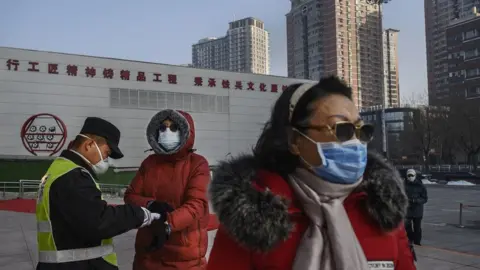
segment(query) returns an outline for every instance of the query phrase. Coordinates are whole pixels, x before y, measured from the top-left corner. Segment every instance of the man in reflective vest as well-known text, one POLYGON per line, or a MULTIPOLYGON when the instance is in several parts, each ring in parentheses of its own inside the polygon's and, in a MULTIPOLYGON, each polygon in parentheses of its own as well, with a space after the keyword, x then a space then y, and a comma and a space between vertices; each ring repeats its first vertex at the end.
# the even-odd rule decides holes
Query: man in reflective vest
POLYGON ((102 195, 97 182, 97 175, 104 173, 108 170, 108 158, 117 159, 124 157, 119 148, 120 131, 111 123, 100 118, 91 117, 86 120, 80 133, 71 144, 68 150, 63 151, 59 158, 55 159, 42 180, 39 190, 36 211, 38 251, 38 261, 37 270, 50 269, 86 270, 91 269, 118 269, 117 257, 114 251, 112 237, 126 232, 133 229, 150 225, 155 220, 160 219, 160 214, 152 213, 147 209, 129 204, 116 206, 109 205, 102 199, 102 195))

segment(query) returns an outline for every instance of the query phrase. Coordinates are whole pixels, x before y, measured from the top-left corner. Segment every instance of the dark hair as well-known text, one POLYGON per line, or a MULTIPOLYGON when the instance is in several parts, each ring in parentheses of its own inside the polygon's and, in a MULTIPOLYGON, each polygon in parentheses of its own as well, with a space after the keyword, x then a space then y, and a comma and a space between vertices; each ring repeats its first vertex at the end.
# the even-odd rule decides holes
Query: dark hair
POLYGON ((279 174, 285 177, 292 172, 299 164, 299 157, 292 154, 289 149, 290 143, 290 134, 293 127, 304 132, 309 123, 312 114, 315 109, 312 105, 315 101, 333 94, 337 94, 342 95, 352 100, 352 89, 336 76, 329 76, 322 79, 302 96, 294 109, 291 122, 289 120, 289 108, 290 100, 293 94, 302 84, 293 84, 286 88, 274 105, 270 119, 265 125, 256 145, 253 150, 254 156, 259 167, 279 174))

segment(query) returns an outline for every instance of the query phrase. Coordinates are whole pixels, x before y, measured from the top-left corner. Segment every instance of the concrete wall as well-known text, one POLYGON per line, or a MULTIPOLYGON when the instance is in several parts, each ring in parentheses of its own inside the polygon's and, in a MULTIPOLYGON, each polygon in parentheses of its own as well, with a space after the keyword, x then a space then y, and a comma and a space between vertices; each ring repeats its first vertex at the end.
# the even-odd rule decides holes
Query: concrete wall
MULTIPOLYGON (((0 47, 0 137, 0 156, 32 156, 23 145, 20 133, 21 127, 30 116, 41 113, 50 113, 60 118, 66 125, 68 131, 67 144, 78 133, 86 117, 97 116, 109 120, 122 131, 120 146, 125 154, 125 158, 116 162, 116 166, 126 167, 131 166, 136 167, 147 155, 144 151, 150 148, 145 139, 145 129, 151 117, 158 111, 165 108, 182 109, 191 113, 196 123, 196 147, 199 153, 207 157, 210 163, 214 164, 229 154, 233 155, 250 150, 270 113, 272 104, 279 97, 283 85, 302 81, 282 77, 236 73, 197 69, 186 67, 75 55, 46 52, 0 47), (77 76, 69 76, 66 71, 68 65, 77 65, 77 76), (96 76, 87 78, 85 70, 88 66, 96 69, 96 76), (122 80, 120 76, 121 70, 130 70, 130 80, 122 80), (113 69, 113 78, 104 78, 103 69, 113 69), (137 75, 139 71, 145 72, 146 81, 137 81, 137 75), (204 86, 194 86, 196 77, 202 77, 204 86), (176 75, 176 84, 169 83, 167 74, 176 75), (223 89, 222 80, 230 80, 230 89, 223 89), (209 78, 216 78, 216 86, 208 87, 209 78), (243 90, 235 90, 236 81, 242 81, 243 90), (154 82, 154 73, 158 73, 162 82, 154 82), (272 92, 272 84, 278 84, 278 93, 272 92), (249 82, 254 82, 254 90, 247 90, 249 82), (30 70, 33 66, 28 62, 38 62, 34 67, 35 71, 30 70), (264 91, 260 90, 260 83, 265 84, 264 91), (152 97, 157 97, 157 103, 152 97)), ((39 119, 37 125, 43 121, 53 121, 39 119)))

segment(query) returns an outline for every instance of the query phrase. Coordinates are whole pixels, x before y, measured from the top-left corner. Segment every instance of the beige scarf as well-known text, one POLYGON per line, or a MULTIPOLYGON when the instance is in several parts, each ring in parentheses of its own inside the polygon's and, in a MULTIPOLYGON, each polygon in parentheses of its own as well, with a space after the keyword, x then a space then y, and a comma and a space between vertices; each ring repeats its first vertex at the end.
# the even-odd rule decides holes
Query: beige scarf
POLYGON ((345 199, 362 181, 349 185, 333 184, 321 179, 305 169, 298 169, 288 178, 291 185, 297 198, 302 205, 304 210, 312 222, 305 233, 296 253, 293 270, 369 270, 368 262, 355 234, 351 225, 349 218, 343 205, 345 199))

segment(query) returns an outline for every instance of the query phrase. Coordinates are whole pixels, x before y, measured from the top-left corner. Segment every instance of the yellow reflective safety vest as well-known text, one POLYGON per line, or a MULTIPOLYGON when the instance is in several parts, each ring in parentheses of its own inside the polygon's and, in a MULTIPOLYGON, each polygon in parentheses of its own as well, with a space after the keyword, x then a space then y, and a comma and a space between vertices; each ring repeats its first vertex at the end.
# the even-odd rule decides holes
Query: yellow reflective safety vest
POLYGON ((56 246, 52 231, 52 227, 50 218, 49 197, 50 187, 58 178, 79 167, 89 174, 99 190, 101 189, 89 172, 73 162, 61 157, 55 159, 49 168, 46 174, 42 179, 39 189, 36 207, 37 234, 38 252, 38 261, 41 263, 62 263, 80 261, 102 258, 111 265, 118 266, 117 257, 114 251, 113 239, 108 239, 102 240, 101 245, 95 247, 64 250, 58 250, 56 246))

